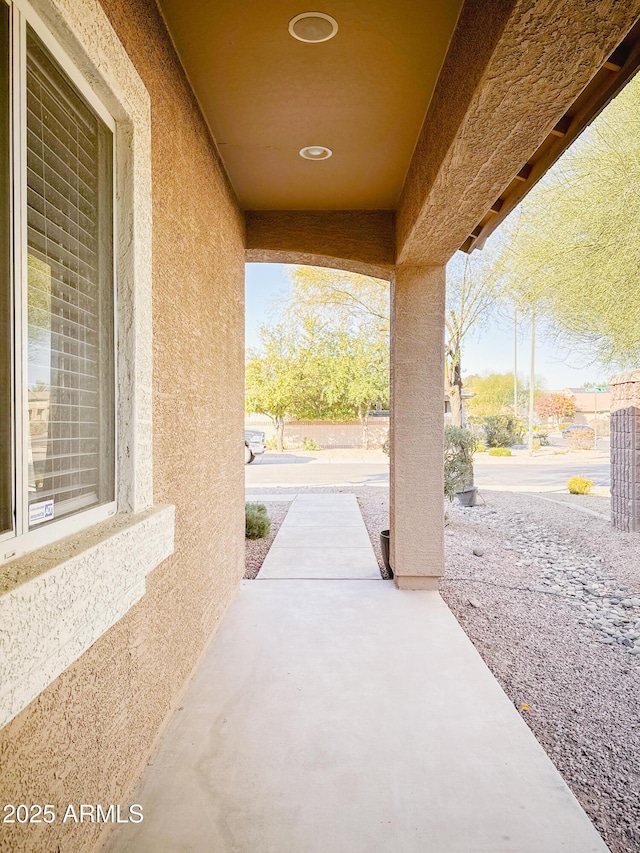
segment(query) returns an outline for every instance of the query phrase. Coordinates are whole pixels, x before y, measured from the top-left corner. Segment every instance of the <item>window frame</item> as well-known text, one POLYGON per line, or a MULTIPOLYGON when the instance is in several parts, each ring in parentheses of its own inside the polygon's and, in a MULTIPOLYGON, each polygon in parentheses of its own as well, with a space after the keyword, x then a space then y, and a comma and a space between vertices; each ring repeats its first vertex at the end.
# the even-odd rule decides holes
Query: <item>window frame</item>
POLYGON ((117 122, 71 57, 26 0, 7 0, 10 13, 10 131, 11 146, 10 178, 12 186, 10 225, 11 229, 11 279, 10 283, 12 308, 11 373, 13 378, 12 399, 12 434, 11 463, 13 478, 12 530, 0 533, 0 566, 27 553, 79 532, 116 514, 118 510, 119 478, 119 452, 118 275, 117 122), (76 512, 38 528, 29 529, 28 486, 28 356, 26 344, 27 320, 27 206, 26 75, 26 38, 28 24, 88 105, 105 124, 112 134, 112 252, 113 274, 112 282, 113 384, 114 425, 113 429, 114 497, 111 501, 76 512))
MULTIPOLYGON (((153 247, 153 188, 151 99, 145 84, 100 3, 90 0, 29 0, 33 8, 114 117, 116 123, 117 177, 117 295, 118 307, 116 333, 120 347, 116 370, 119 399, 116 415, 119 439, 117 449, 117 515, 0 566, 0 620, 8 630, 0 661, 0 681, 5 689, 0 698, 0 728, 6 725, 109 630, 145 595, 147 575, 174 552, 175 506, 154 503, 152 255, 153 247)), ((22 9, 27 0, 18 0, 22 9)))

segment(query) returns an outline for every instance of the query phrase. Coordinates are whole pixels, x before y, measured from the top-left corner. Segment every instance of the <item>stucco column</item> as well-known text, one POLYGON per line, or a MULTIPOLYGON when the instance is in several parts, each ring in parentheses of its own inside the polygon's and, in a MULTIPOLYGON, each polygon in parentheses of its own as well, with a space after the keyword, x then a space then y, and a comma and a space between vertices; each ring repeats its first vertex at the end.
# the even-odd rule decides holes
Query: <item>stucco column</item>
POLYGON ((444 331, 445 267, 398 266, 392 283, 391 326, 391 462, 390 485, 391 560, 397 587, 403 589, 438 589, 439 578, 444 574, 443 443, 444 419, 444 331))

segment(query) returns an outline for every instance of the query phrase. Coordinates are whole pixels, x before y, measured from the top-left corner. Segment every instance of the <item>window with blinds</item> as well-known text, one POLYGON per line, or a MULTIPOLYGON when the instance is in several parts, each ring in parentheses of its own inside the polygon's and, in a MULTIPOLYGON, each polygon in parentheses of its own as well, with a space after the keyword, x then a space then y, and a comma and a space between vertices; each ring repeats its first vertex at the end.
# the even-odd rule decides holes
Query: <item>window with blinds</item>
POLYGON ((114 500, 115 445, 113 259, 113 134, 80 94, 32 29, 28 27, 26 48, 27 244, 27 352, 28 484, 29 528, 36 527, 77 511, 114 500))

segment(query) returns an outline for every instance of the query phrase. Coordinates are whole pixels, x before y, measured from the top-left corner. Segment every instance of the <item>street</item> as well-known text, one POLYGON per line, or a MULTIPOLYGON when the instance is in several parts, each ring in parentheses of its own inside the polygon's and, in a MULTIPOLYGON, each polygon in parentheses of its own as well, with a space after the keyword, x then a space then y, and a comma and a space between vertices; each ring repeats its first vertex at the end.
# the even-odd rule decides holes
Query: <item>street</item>
MULTIPOLYGON (((389 467, 387 462, 373 461, 353 461, 349 459, 332 458, 328 460, 301 454, 267 452, 245 468, 247 488, 263 487, 324 486, 344 487, 364 485, 382 487, 389 487, 389 467)), ((570 476, 581 475, 591 479, 595 486, 606 487, 610 486, 610 468, 608 459, 602 455, 598 457, 576 456, 571 458, 547 456, 539 457, 492 458, 482 454, 474 459, 475 483, 482 488, 501 489, 508 491, 551 491, 564 490, 570 476)))
POLYGON ((568 479, 573 476, 583 476, 592 480, 595 486, 610 487, 610 465, 609 460, 577 458, 571 461, 551 462, 539 459, 523 462, 515 459, 485 460, 474 460, 474 478, 477 486, 492 489, 503 489, 507 491, 550 491, 565 490, 568 479))

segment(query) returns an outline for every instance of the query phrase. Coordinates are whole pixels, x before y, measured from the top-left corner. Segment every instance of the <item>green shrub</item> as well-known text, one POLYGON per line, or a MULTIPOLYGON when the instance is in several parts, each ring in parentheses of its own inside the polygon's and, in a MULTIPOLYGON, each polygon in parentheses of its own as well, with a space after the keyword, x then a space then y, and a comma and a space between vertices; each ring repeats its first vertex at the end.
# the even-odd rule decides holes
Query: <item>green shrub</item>
POLYGON ((538 428, 534 427, 534 441, 538 440, 539 446, 549 446, 548 432, 540 431, 539 432, 538 428))
POLYGON ((484 435, 484 442, 487 447, 507 447, 516 444, 520 444, 525 430, 525 423, 521 419, 506 415, 496 415, 479 418, 473 418, 475 422, 479 423, 482 427, 484 435))
POLYGON ((488 451, 488 456, 499 457, 511 457, 512 453, 510 449, 505 447, 490 447, 488 451))
POLYGON ((570 422, 561 422, 558 427, 559 431, 562 432, 570 426, 573 424, 570 422))
POLYGON ((569 479, 567 486, 570 494, 580 494, 585 495, 589 494, 594 484, 590 479, 580 476, 574 476, 569 479))
POLYGON ((445 429, 444 470, 444 486, 445 496, 452 502, 457 491, 462 491, 466 486, 473 485, 473 455, 476 445, 476 440, 472 432, 466 428, 447 425, 445 429))
POLYGON ((383 453, 384 453, 389 456, 390 452, 390 434, 388 431, 387 434, 381 448, 383 453))
POLYGON ((317 442, 313 438, 307 437, 302 438, 302 449, 308 451, 315 451, 321 449, 317 442))
POLYGON ((475 449, 476 454, 477 453, 483 453, 487 452, 487 448, 483 442, 481 441, 477 441, 475 449))
POLYGON ((268 515, 265 504, 253 503, 247 503, 245 511, 246 525, 246 538, 253 539, 263 538, 269 535, 271 526, 271 521, 268 515))
POLYGON ((271 436, 266 439, 265 445, 267 450, 277 450, 277 439, 275 436, 271 436))

